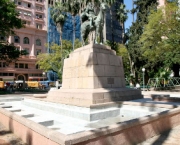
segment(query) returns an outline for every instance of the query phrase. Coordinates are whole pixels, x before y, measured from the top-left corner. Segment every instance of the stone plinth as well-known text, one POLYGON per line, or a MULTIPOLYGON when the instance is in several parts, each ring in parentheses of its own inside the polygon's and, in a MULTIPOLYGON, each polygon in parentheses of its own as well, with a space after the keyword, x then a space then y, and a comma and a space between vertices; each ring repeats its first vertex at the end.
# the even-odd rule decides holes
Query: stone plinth
POLYGON ((110 49, 110 47, 102 45, 92 44, 80 48, 71 53, 69 58, 65 59, 64 63, 63 74, 63 78, 62 89, 58 90, 49 91, 48 95, 48 99, 60 102, 60 103, 81 106, 89 106, 95 104, 105 103, 110 102, 123 101, 137 99, 142 98, 140 90, 131 89, 125 88, 125 81, 123 65, 121 56, 116 56, 115 51, 110 49))

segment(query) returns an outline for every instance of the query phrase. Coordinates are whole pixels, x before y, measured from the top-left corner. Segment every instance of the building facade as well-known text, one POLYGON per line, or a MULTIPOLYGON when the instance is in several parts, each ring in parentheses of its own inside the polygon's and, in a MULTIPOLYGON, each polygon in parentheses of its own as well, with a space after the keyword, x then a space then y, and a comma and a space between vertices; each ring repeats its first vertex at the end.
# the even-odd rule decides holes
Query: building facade
POLYGON ((38 69, 38 67, 36 64, 37 59, 36 59, 38 54, 42 52, 46 52, 46 49, 44 44, 47 43, 47 1, 45 0, 16 0, 14 1, 17 6, 17 10, 20 14, 20 18, 24 21, 25 27, 17 30, 15 30, 15 35, 8 38, 8 42, 14 44, 17 48, 18 49, 22 50, 26 50, 29 54, 18 59, 19 60, 15 63, 10 64, 9 66, 5 66, 3 62, 0 63, 0 78, 1 78, 6 81, 7 80, 25 80, 25 81, 29 80, 42 79, 42 70, 38 69))

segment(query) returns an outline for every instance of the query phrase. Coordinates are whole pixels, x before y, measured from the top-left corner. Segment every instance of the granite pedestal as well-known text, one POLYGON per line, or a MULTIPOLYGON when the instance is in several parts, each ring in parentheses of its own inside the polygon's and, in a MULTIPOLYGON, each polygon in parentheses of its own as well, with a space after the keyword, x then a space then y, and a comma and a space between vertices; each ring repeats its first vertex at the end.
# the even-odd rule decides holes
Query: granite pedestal
POLYGON ((124 71, 123 67, 122 58, 116 55, 115 51, 110 49, 110 47, 102 45, 95 44, 91 44, 80 48, 71 53, 69 58, 65 59, 64 63, 63 72, 63 79, 62 88, 58 90, 52 90, 48 92, 47 100, 55 102, 58 102, 62 104, 91 108, 92 105, 104 104, 105 106, 109 103, 121 101, 125 101, 143 98, 141 91, 136 89, 126 88, 125 83, 124 71))

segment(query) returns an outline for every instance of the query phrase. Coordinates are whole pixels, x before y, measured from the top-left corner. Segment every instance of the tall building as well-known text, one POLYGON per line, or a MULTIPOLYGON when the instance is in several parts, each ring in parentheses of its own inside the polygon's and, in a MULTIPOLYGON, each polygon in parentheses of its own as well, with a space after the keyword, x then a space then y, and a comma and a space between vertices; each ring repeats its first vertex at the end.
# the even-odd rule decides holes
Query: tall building
POLYGON ((37 55, 41 52, 46 52, 46 49, 44 44, 47 43, 47 1, 45 0, 16 0, 14 1, 17 6, 17 10, 20 14, 20 18, 24 21, 25 25, 25 28, 20 28, 22 29, 15 30, 15 36, 10 36, 8 39, 9 42, 14 44, 17 48, 17 49, 24 50, 28 50, 26 51, 30 54, 29 55, 23 56, 15 63, 10 64, 10 65, 5 67, 4 62, 0 62, 0 77, 4 80, 12 80, 14 79, 19 80, 23 80, 28 81, 26 80, 42 79, 42 70, 38 69, 38 67, 36 64, 37 59, 37 55))
POLYGON ((115 4, 111 7, 112 17, 110 14, 110 8, 106 13, 106 21, 105 25, 106 24, 104 32, 105 36, 104 34, 104 41, 108 40, 111 41, 118 42, 122 42, 123 40, 122 36, 123 36, 124 29, 122 24, 120 24, 119 20, 118 22, 115 14, 116 9, 118 8, 121 3, 124 3, 124 0, 117 0, 115 4), (112 19, 112 24, 111 21, 111 17, 112 19))

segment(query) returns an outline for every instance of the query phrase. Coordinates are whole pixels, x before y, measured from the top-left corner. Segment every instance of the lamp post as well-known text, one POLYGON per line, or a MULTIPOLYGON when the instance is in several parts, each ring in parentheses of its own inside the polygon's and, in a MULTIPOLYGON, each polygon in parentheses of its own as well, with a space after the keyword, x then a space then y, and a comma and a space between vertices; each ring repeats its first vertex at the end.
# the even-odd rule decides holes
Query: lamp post
POLYGON ((45 72, 41 73, 43 74, 43 83, 44 81, 45 72))
POLYGON ((144 77, 145 68, 142 68, 143 76, 143 91, 144 89, 144 84, 145 86, 144 77))

